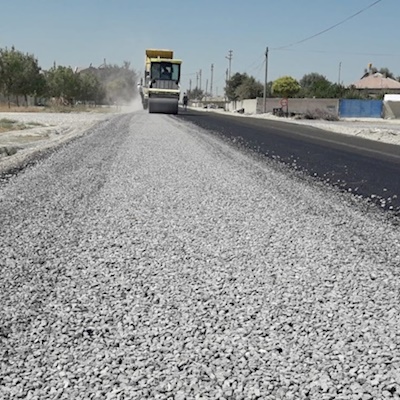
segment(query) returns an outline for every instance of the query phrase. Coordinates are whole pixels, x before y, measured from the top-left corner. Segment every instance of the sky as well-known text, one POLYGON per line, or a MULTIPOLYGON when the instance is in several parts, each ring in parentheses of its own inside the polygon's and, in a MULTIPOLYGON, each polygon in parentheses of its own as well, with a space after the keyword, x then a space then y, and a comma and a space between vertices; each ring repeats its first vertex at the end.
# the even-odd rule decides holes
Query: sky
POLYGON ((267 64, 267 80, 272 81, 282 76, 289 75, 299 80, 306 74, 317 72, 332 82, 348 85, 359 80, 370 63, 377 68, 388 68, 396 77, 400 75, 400 49, 398 45, 400 34, 400 0, 335 0, 110 0, 0 0, 0 48, 9 48, 13 46, 20 51, 34 55, 43 69, 50 69, 54 64, 82 68, 91 65, 97 67, 104 63, 122 65, 125 60, 142 76, 144 68, 144 56, 146 48, 174 49, 174 57, 183 60, 181 83, 183 90, 200 86, 200 70, 201 74, 201 89, 210 91, 211 81, 214 95, 222 95, 229 63, 228 56, 231 49, 231 75, 237 72, 250 74, 263 83, 267 64), (264 56, 268 46, 268 63, 264 56))

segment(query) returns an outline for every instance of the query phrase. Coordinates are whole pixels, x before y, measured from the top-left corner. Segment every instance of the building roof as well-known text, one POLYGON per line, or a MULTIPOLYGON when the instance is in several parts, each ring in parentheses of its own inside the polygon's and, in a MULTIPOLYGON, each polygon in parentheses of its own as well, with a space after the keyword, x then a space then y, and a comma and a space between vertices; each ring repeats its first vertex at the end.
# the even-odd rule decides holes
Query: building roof
POLYGON ((352 84, 356 89, 376 89, 374 90, 383 89, 395 89, 400 90, 400 82, 397 81, 391 78, 388 78, 378 72, 377 73, 371 74, 364 77, 358 81, 352 84))

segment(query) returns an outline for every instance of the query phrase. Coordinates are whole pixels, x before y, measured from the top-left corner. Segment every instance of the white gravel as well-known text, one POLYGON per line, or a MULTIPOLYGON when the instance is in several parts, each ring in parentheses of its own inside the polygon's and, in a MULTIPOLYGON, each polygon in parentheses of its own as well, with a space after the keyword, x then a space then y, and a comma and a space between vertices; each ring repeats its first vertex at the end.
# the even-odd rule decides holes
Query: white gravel
POLYGON ((400 398, 400 357, 399 304, 400 232, 396 221, 347 195, 291 173, 272 161, 258 161, 197 128, 172 117, 139 113, 115 116, 0 187, 0 268, 2 275, 0 282, 0 399, 18 399, 371 399, 400 398))
POLYGON ((16 167, 29 161, 32 155, 39 153, 60 145, 85 133, 87 129, 95 125, 97 122, 108 118, 108 114, 94 113, 28 113, 0 112, 0 119, 7 119, 17 121, 32 127, 28 129, 0 133, 0 173, 10 167, 16 167), (11 156, 6 155, 11 150, 16 153, 11 156), (8 148, 8 152, 1 151, 8 148))

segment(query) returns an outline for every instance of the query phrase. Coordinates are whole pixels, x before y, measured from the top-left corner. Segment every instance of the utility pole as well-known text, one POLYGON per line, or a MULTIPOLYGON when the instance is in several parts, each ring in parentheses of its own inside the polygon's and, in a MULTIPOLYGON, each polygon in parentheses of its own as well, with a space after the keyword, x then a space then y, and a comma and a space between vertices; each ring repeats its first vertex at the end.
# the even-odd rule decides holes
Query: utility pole
POLYGON ((201 68, 199 72, 200 85, 199 88, 201 92, 202 86, 202 72, 201 68))
POLYGON ((224 58, 227 58, 229 62, 229 71, 228 78, 230 81, 231 75, 231 63, 233 56, 233 51, 231 50, 229 50, 228 54, 229 55, 224 58))
POLYGON ((268 54, 269 50, 267 46, 266 48, 265 57, 265 80, 264 85, 263 104, 263 113, 266 113, 266 102, 267 94, 268 76, 268 54))
POLYGON ((338 84, 340 87, 341 74, 341 70, 342 62, 339 62, 339 66, 338 79, 338 84))
POLYGON ((210 95, 212 98, 213 94, 213 74, 214 66, 215 65, 211 64, 211 74, 210 89, 210 95))
POLYGON ((192 83, 192 79, 190 79, 189 82, 189 92, 191 92, 192 83))
POLYGON ((198 88, 199 76, 198 72, 196 72, 196 90, 198 88))
POLYGON ((225 100, 226 102, 226 97, 228 85, 228 68, 226 71, 225 89, 225 94, 224 98, 225 96, 225 100))

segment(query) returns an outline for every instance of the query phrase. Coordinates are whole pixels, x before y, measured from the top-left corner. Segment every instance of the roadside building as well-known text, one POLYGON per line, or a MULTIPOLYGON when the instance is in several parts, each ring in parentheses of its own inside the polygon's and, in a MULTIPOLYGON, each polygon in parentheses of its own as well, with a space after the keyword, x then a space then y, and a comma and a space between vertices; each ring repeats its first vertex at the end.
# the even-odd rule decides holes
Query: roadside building
POLYGON ((379 72, 373 73, 368 72, 359 80, 353 83, 351 87, 358 91, 362 92, 370 97, 375 97, 382 96, 385 94, 400 94, 400 83, 394 79, 386 77, 386 76, 379 72))

